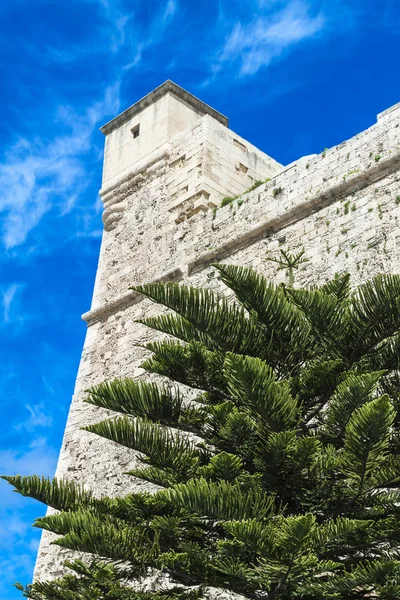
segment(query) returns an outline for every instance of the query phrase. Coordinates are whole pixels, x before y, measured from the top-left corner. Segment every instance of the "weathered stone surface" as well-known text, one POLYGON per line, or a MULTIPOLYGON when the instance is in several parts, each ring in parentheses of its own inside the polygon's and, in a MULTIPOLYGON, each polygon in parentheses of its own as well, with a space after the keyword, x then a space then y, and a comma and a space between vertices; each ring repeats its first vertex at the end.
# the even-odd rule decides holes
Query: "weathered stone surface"
MULTIPOLYGON (((338 272, 349 271, 355 285, 378 273, 399 271, 400 250, 398 222, 400 215, 400 104, 380 114, 375 125, 351 139, 321 154, 302 158, 285 168, 227 128, 225 118, 169 82, 152 97, 145 99, 105 126, 106 142, 102 195, 105 226, 91 310, 83 316, 88 329, 57 469, 57 476, 82 480, 98 494, 121 494, 130 490, 151 489, 151 485, 124 475, 136 462, 132 452, 80 430, 80 426, 101 420, 105 414, 84 403, 85 388, 116 376, 142 377, 141 363, 146 352, 139 346, 157 335, 134 321, 159 310, 157 306, 128 290, 130 285, 157 280, 173 280, 222 290, 222 286, 210 264, 216 261, 252 266, 277 282, 286 276, 266 260, 266 253, 276 252, 280 247, 295 252, 305 247, 308 260, 296 275, 297 284, 321 284, 338 272), (215 211, 222 197, 240 194, 256 180, 272 178, 231 204, 215 211), (140 124, 139 137, 133 138, 131 129, 140 124)), ((37 579, 59 576, 63 556, 59 548, 48 546, 52 536, 45 533, 42 538, 35 573, 37 579)))

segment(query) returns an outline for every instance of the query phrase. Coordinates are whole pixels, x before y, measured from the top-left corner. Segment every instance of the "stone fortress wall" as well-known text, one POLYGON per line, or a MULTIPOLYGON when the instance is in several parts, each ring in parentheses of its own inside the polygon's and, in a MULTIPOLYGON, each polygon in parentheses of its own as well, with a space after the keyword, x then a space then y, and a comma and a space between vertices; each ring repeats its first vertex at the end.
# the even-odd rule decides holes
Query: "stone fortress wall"
MULTIPOLYGON (((100 192, 104 205, 104 231, 91 311, 83 315, 88 328, 56 475, 82 481, 99 495, 121 494, 140 489, 151 489, 151 484, 123 475, 133 466, 132 452, 81 430, 81 426, 101 420, 107 413, 82 402, 87 387, 115 377, 144 375, 140 365, 146 353, 139 346, 157 335, 134 321, 157 312, 157 306, 127 288, 131 285, 152 281, 179 281, 223 290, 211 263, 220 261, 253 267, 275 281, 280 281, 286 276, 266 259, 266 253, 276 256, 279 248, 295 252, 305 248, 308 260, 296 274, 296 285, 321 284, 337 272, 350 271, 354 285, 378 273, 400 271, 400 103, 378 115, 376 124, 353 138, 320 154, 303 157, 285 168, 227 128, 227 119, 171 82, 167 82, 102 128, 106 136, 103 186, 100 192), (222 197, 241 195, 227 206, 220 207, 222 197), (253 191, 242 193, 257 181, 266 180, 253 191), (133 136, 139 124, 139 136, 133 136)), ((51 534, 43 533, 35 573, 37 579, 58 577, 61 573, 63 552, 50 544, 51 534)))

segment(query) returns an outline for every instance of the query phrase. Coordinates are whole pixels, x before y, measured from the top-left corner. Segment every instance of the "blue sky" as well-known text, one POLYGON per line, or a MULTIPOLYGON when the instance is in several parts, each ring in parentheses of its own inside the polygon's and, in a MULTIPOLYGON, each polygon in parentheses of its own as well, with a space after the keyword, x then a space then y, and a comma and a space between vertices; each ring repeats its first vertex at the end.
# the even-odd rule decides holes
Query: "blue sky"
MULTIPOLYGON (((0 7, 0 63, 2 78, 0 101, 0 214, 0 352, 1 401, 0 406, 0 473, 53 474, 86 331, 80 315, 89 309, 102 231, 101 206, 97 193, 101 178, 103 138, 98 127, 169 77, 229 117, 231 128, 283 164, 334 145, 375 123, 377 113, 400 101, 400 3, 396 0, 121 0, 2 0, 0 7)), ((29 524, 45 510, 41 505, 13 494, 3 481, 0 496, 0 599, 10 600, 21 596, 10 585, 15 581, 30 582, 39 535, 29 524)))

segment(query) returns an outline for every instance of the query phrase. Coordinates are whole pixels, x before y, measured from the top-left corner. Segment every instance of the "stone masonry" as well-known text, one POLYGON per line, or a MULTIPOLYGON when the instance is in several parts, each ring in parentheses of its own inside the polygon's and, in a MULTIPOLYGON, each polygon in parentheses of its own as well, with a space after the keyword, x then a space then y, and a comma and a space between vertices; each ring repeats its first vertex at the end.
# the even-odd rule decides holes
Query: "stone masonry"
MULTIPOLYGON (((273 263, 266 261, 266 254, 277 255, 279 248, 295 252, 304 248, 309 260, 296 275, 296 284, 321 284, 337 272, 350 271, 354 285, 378 273, 399 271, 400 260, 400 103, 379 114, 376 124, 353 138, 320 154, 304 157, 284 167, 227 128, 228 119, 169 80, 101 128, 106 137, 102 190, 104 231, 91 310, 82 316, 88 326, 87 333, 56 474, 60 477, 83 481, 99 495, 121 494, 140 489, 151 489, 151 484, 123 475, 135 463, 132 452, 81 430, 81 426, 102 420, 107 413, 83 403, 85 388, 115 377, 138 377, 143 375, 140 365, 146 353, 140 345, 157 335, 135 321, 145 316, 156 314, 157 306, 127 288, 131 285, 151 281, 177 281, 224 290, 211 264, 218 261, 251 266, 278 282, 285 277, 283 271, 277 274, 273 263), (221 209, 221 199, 227 196, 240 197, 221 209), (242 193, 258 181, 264 182, 251 192, 242 193)), ((49 544, 52 535, 43 533, 35 571, 35 579, 54 578, 61 574, 63 551, 49 544)))

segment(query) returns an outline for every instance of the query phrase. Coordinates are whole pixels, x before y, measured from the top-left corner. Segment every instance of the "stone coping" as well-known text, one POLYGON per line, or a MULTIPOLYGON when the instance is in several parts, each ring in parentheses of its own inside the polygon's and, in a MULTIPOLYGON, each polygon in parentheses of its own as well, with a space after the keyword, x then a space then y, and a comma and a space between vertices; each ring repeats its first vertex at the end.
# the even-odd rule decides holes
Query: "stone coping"
POLYGON ((396 171, 400 168, 400 152, 382 159, 379 163, 352 177, 318 193, 288 210, 277 212, 276 216, 260 222, 241 234, 233 237, 214 250, 205 252, 189 261, 187 265, 187 275, 208 267, 211 263, 216 262, 250 245, 256 241, 288 226, 325 207, 331 203, 346 197, 353 192, 359 191, 377 181, 396 171))
MULTIPOLYGON (((88 324, 88 326, 100 320, 102 320, 119 311, 123 307, 132 305, 138 302, 145 297, 141 294, 132 290, 121 295, 114 300, 87 312, 83 314, 81 318, 88 324)), ((179 281, 183 276, 183 271, 178 267, 154 279, 152 283, 172 281, 179 281)))
POLYGON ((161 85, 100 128, 100 131, 105 135, 107 135, 125 123, 133 117, 158 100, 168 93, 172 94, 192 108, 201 115, 208 114, 225 126, 228 127, 228 118, 179 86, 170 80, 167 80, 161 85))
MULTIPOLYGON (((189 276, 193 273, 207 268, 212 262, 216 262, 250 245, 256 241, 288 226, 310 214, 319 210, 333 202, 362 189, 396 171, 400 168, 400 152, 383 158, 375 165, 321 192, 294 206, 289 210, 283 209, 274 216, 254 225, 244 232, 231 238, 212 251, 207 251, 189 260, 183 268, 178 267, 156 278, 153 282, 179 281, 185 274, 189 276)), ((119 311, 122 307, 135 304, 145 298, 138 292, 130 291, 105 304, 82 315, 82 319, 90 325, 119 311)))

